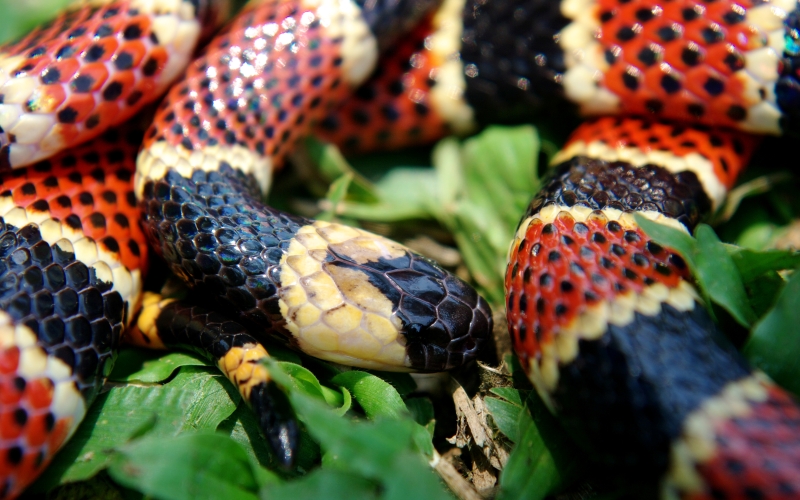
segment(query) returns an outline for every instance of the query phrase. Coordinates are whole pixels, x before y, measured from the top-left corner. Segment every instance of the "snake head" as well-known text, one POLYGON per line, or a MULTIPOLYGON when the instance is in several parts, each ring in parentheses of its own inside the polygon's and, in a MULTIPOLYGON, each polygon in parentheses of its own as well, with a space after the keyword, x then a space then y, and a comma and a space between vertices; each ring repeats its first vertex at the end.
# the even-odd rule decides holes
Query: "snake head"
POLYGON ((436 372, 457 367, 473 359, 490 334, 492 326, 491 312, 487 302, 462 280, 444 270, 432 261, 391 240, 357 229, 334 223, 316 221, 299 229, 290 243, 280 264, 279 307, 289 330, 302 350, 314 356, 344 364, 379 370, 436 372))

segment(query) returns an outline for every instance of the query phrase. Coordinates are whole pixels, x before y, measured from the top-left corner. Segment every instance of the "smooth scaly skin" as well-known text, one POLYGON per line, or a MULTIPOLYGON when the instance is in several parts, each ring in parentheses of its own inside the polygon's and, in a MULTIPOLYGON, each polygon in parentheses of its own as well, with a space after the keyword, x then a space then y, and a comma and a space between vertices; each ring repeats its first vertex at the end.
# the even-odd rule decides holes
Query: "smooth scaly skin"
MULTIPOLYGON (((355 4, 322 4, 266 1, 244 12, 224 34, 212 41, 206 54, 191 66, 184 81, 177 84, 166 98, 148 135, 138 162, 137 189, 142 194, 146 231, 156 249, 166 258, 172 271, 212 302, 221 302, 232 317, 256 332, 272 332, 307 353, 331 361, 373 369, 437 371, 452 368, 473 357, 492 326, 487 303, 463 282, 426 259, 387 239, 338 224, 315 221, 283 213, 262 204, 253 179, 267 184, 265 169, 279 162, 296 140, 368 75, 374 64, 377 46, 387 42, 374 38, 355 4), (238 119, 225 121, 218 115, 227 108, 238 119)), ((398 15, 389 9, 383 16, 398 15)))
MULTIPOLYGON (((531 205, 512 247, 507 279, 509 323, 516 350, 545 400, 596 458, 623 470, 666 498, 794 498, 800 494, 798 407, 792 398, 746 366, 698 305, 684 262, 670 252, 650 242, 627 212, 646 212, 663 220, 664 216, 691 230, 708 211, 720 206, 752 150, 753 139, 743 135, 634 119, 604 119, 582 125, 554 160, 556 166, 549 183, 531 205)), ((534 112, 565 106, 564 98, 575 99, 575 109, 590 113, 642 113, 771 133, 794 130, 797 111, 795 63, 796 13, 769 4, 743 11, 744 3, 653 2, 466 2, 460 59, 463 63, 464 97, 479 122, 517 121, 534 112), (602 28, 602 36, 593 36, 593 28, 602 28)), ((418 89, 414 63, 430 53, 429 35, 419 33, 424 45, 408 59, 407 72, 393 81, 382 74, 370 82, 369 101, 398 109, 448 81, 428 80, 418 89), (410 91, 397 95, 397 79, 410 91)), ((360 98, 350 101, 345 119, 354 148, 368 150, 382 139, 373 135, 386 121, 360 98), (372 117, 365 125, 347 116, 372 117)), ((433 105, 434 125, 423 134, 432 139, 441 129, 436 121, 444 115, 433 105)), ((424 122, 410 113, 395 120, 424 128, 424 122)), ((339 139, 345 133, 335 129, 327 136, 339 139)))
POLYGON ((150 5, 146 2, 134 1, 79 6, 25 37, 0 48, 0 163, 4 169, 32 163, 30 167, 4 172, 0 179, 0 367, 0 497, 16 497, 46 466, 60 446, 71 436, 112 368, 114 355, 133 310, 138 307, 147 252, 132 183, 143 128, 134 124, 115 130, 106 130, 128 118, 165 87, 186 62, 200 36, 211 27, 200 24, 217 18, 217 8, 203 7, 196 20, 190 3, 150 5), (102 137, 63 153, 59 150, 103 133, 102 137))
MULTIPOLYGON (((573 61, 569 58, 575 55, 570 53, 565 57, 560 51, 562 47, 577 40, 581 40, 580 30, 576 31, 576 27, 587 20, 590 30, 593 26, 591 19, 586 19, 595 13, 590 6, 564 3, 561 14, 553 11, 554 3, 530 2, 522 7, 516 2, 499 2, 492 4, 491 10, 485 7, 468 5, 466 11, 474 13, 468 20, 464 36, 465 44, 462 49, 463 71, 467 77, 466 94, 470 102, 475 105, 475 113, 479 120, 483 122, 499 119, 517 119, 519 111, 525 109, 518 106, 498 106, 497 97, 516 103, 517 99, 528 100, 533 107, 540 106, 543 100, 535 94, 551 92, 557 95, 561 94, 579 100, 587 112, 598 112, 635 110, 637 105, 642 106, 646 111, 682 118, 688 113, 692 119, 701 119, 711 123, 725 123, 734 122, 743 128, 774 132, 780 127, 791 129, 791 119, 777 117, 773 111, 775 98, 771 100, 770 87, 766 85, 758 98, 747 100, 746 91, 737 96, 736 84, 727 83, 724 77, 729 77, 729 74, 723 74, 721 79, 705 66, 705 53, 701 54, 699 62, 703 67, 694 73, 705 71, 702 75, 689 75, 693 77, 686 80, 688 88, 692 84, 703 85, 703 89, 708 95, 699 97, 713 97, 723 94, 721 98, 706 106, 702 99, 698 102, 696 97, 703 92, 689 88, 689 93, 682 91, 682 77, 674 77, 674 68, 688 70, 693 64, 683 61, 687 68, 681 68, 679 64, 668 65, 658 64, 657 69, 665 74, 658 74, 646 82, 658 81, 656 85, 649 87, 641 83, 646 79, 639 80, 634 71, 627 66, 623 67, 623 73, 632 75, 637 84, 628 84, 625 77, 618 73, 615 80, 613 71, 608 73, 608 84, 596 87, 600 89, 586 93, 585 89, 592 89, 594 85, 586 85, 586 81, 581 79, 582 75, 586 74, 584 61, 573 61), (516 55, 529 58, 534 63, 527 66, 534 71, 525 70, 525 65, 512 65, 514 71, 501 71, 507 54, 514 54, 516 50, 508 50, 508 42, 517 40, 527 40, 530 50, 523 49, 516 55), (523 22, 529 16, 536 20, 533 37, 519 37, 509 36, 501 30, 490 30, 497 25, 499 20, 505 20, 517 30, 530 30, 530 23, 523 22), (620 82, 630 90, 635 91, 651 89, 661 100, 657 101, 653 96, 645 92, 629 96, 614 82, 620 82), (566 36, 569 31, 563 32, 562 29, 569 29, 578 34, 577 38, 572 36, 566 36), (601 109, 591 109, 597 102, 605 106, 601 109), (497 36, 506 37, 505 41, 491 38, 497 36), (724 93, 718 91, 720 85, 725 90, 732 90, 724 93), (622 109, 615 103, 616 101, 622 102, 622 109), (511 92, 497 90, 512 88, 511 92), (492 45, 492 50, 486 50, 488 44, 492 45), (618 96, 624 96, 625 100, 620 100, 618 96), (592 97, 587 98, 581 92, 592 97), (514 22, 510 22, 513 15, 514 22), (659 95, 659 91, 666 95, 659 95)), ((672 9, 649 9, 650 15, 638 10, 621 14, 617 12, 604 16, 603 23, 620 22, 613 19, 622 19, 623 25, 614 30, 618 42, 628 42, 637 37, 640 29, 636 24, 642 25, 658 18, 665 12, 665 16, 681 16, 686 23, 694 23, 700 27, 687 31, 686 37, 704 37, 707 33, 708 43, 719 43, 726 51, 725 57, 712 54, 709 58, 709 65, 715 70, 725 72, 716 67, 722 64, 728 65, 731 74, 745 68, 739 68, 737 61, 746 57, 756 58, 756 62, 762 62, 769 59, 768 50, 758 53, 741 55, 743 49, 758 49, 759 37, 754 36, 752 42, 741 42, 742 36, 734 40, 743 46, 732 45, 734 50, 728 51, 729 46, 724 43, 725 37, 720 38, 719 33, 726 35, 722 28, 723 24, 709 25, 708 21, 703 20, 702 9, 692 9, 698 16, 690 14, 687 20, 683 9, 678 12, 673 5, 672 9), (733 54, 729 61, 725 60, 731 53, 733 54), (710 33, 703 28, 710 27, 710 33), (699 26, 701 22, 707 24, 699 26)), ((766 421, 771 427, 778 428, 782 425, 787 427, 782 431, 791 433, 793 404, 776 389, 766 386, 760 381, 734 383, 717 392, 716 399, 725 403, 718 406, 734 408, 733 413, 749 406, 753 408, 749 418, 744 420, 745 424, 749 420, 762 419, 762 426, 766 421), (776 413, 767 411, 765 404, 781 409, 776 413), (776 416, 777 420, 769 421, 770 415, 776 416)), ((716 184, 707 182, 714 177, 706 173, 705 177, 699 175, 696 160, 686 161, 686 168, 694 172, 697 177, 694 182, 685 180, 686 175, 678 176, 678 184, 671 183, 663 179, 664 172, 646 168, 641 170, 650 177, 645 177, 647 183, 658 181, 660 188, 665 188, 672 194, 676 188, 685 190, 666 205, 660 200, 654 205, 671 214, 678 214, 680 218, 692 225, 699 211, 710 204, 719 202, 720 196, 724 196, 724 189, 720 190, 720 186, 727 186, 726 173, 718 178, 716 184), (679 187, 688 184, 698 184, 699 181, 706 191, 705 198, 697 196, 695 188, 679 187), (684 200, 687 188, 690 195, 690 202, 687 207, 684 200)), ((728 487, 739 493, 748 493, 747 486, 741 480, 731 481, 719 473, 721 469, 715 462, 724 463, 730 467, 731 461, 725 461, 725 446, 720 446, 710 460, 707 456, 693 457, 700 464, 695 468, 702 473, 712 485, 716 479, 716 494, 728 487)), ((677 329, 678 331, 701 332, 697 345, 699 349, 706 349, 717 354, 723 360, 728 359, 722 366, 730 367, 717 373, 716 386, 709 384, 719 390, 720 384, 748 374, 748 370, 742 366, 737 367, 736 357, 724 348, 720 350, 714 343, 708 344, 708 337, 699 329, 684 326, 677 329)), ((782 106, 786 116, 791 116, 793 111, 791 104, 793 79, 791 72, 791 54, 788 54, 782 70, 789 68, 788 74, 784 74, 775 93, 779 95, 782 104, 789 103, 782 106)), ((732 420, 728 419, 730 415, 720 414, 718 409, 705 416, 705 420, 721 428, 728 427, 727 431, 734 437, 738 431, 739 436, 747 435, 746 429, 730 429, 732 420)), ((696 487, 691 478, 687 481, 685 474, 686 470, 682 470, 683 474, 675 473, 665 487, 667 491, 683 491, 696 487)), ((608 248, 613 255, 627 251, 625 245, 637 243, 633 235, 637 230, 632 226, 625 226, 630 235, 623 233, 623 239, 608 248)), ((687 405, 686 411, 690 416, 686 421, 702 421, 705 406, 711 401, 716 401, 714 396, 701 404, 687 405)), ((685 301, 692 293, 683 293, 680 285, 675 285, 678 295, 672 298, 673 302, 687 311, 695 309, 692 301, 685 301)), ((596 217, 591 220, 591 224, 597 225, 598 232, 603 227, 608 228, 608 234, 600 234, 608 241, 618 229, 611 221, 596 217)), ((653 266, 657 273, 670 268, 670 275, 677 274, 681 271, 680 260, 670 259, 661 263, 664 267, 653 266), (671 270, 670 265, 676 268, 671 270)), ((653 65, 647 53, 629 48, 621 43, 622 54, 635 53, 641 63, 649 67, 653 65)), ((604 170, 601 164, 600 169, 590 161, 585 166, 580 159, 575 166, 581 175, 593 172, 599 173, 604 170)), ((631 169, 616 167, 604 175, 606 182, 616 182, 615 175, 631 175, 631 169)), ((732 10, 735 14, 742 15, 737 9, 733 9, 730 4, 718 3, 724 7, 716 7, 710 10, 710 15, 723 16, 732 10)), ((664 44, 683 38, 683 32, 679 29, 672 29, 673 35, 665 35, 657 31, 656 34, 664 44)), ((678 321, 689 321, 689 325, 705 325, 700 312, 698 317, 677 314, 678 321)), ((773 485, 785 494, 791 494, 792 484, 788 482, 774 481, 773 485)), ((611 53, 607 59, 618 58, 608 63, 611 67, 620 60, 630 63, 630 59, 619 59, 619 54, 615 47, 611 47, 611 53)), ((686 457, 688 447, 677 442, 673 455, 686 457)), ((762 9, 761 17, 760 22, 770 15, 776 18, 781 18, 774 9, 762 9)), ((622 278, 635 282, 636 271, 624 268, 622 278)), ((780 31, 769 25, 772 20, 766 18, 766 23, 761 29, 766 33, 774 33, 780 31)), ((736 25, 741 23, 734 15, 724 19, 725 25, 736 25)), ((758 491, 767 491, 764 484, 752 484, 750 493, 758 491)), ((605 147, 593 146, 593 154, 599 151, 601 157, 609 153, 605 147)), ((775 469, 774 465, 768 468, 765 463, 755 463, 752 468, 775 469)), ((574 230, 575 225, 569 229, 569 218, 564 221, 558 220, 566 224, 563 228, 559 226, 559 230, 574 230)), ((645 48, 658 56, 660 48, 649 45, 645 48)), ((770 74, 760 74, 756 75, 764 82, 770 82, 770 74)), ((614 333, 619 338, 623 339, 631 336, 624 331, 614 333)), ((735 82, 742 80, 749 82, 742 73, 733 77, 735 82)), ((658 262, 658 249, 652 249, 648 245, 648 251, 652 250, 654 259, 658 262)), ((781 36, 774 36, 767 41, 774 45, 781 36)), ((730 443, 730 439, 720 439, 718 445, 730 443)), ((721 161, 715 171, 725 171, 721 161)), ((652 307, 652 303, 638 306, 645 309, 652 307)), ((790 14, 787 23, 791 26, 794 17, 790 14)), ((613 263, 613 259, 606 261, 599 261, 604 268, 604 263, 613 263)), ((566 314, 562 309, 553 309, 557 314, 560 310, 562 316, 566 314)), ((702 46, 702 40, 694 39, 695 44, 702 46)), ((685 48, 693 49, 690 44, 688 47, 679 47, 671 52, 685 48)), ((761 477, 762 481, 766 476, 755 473, 756 478, 761 477)), ((663 324, 669 324, 672 320, 660 322, 663 330, 663 324)), ((610 35, 601 40, 614 40, 610 35)), ((641 263, 644 256, 640 253, 638 259, 641 263)), ((758 64, 759 69, 770 65, 758 64)), ((674 315, 665 305, 664 310, 674 315)), ((791 446, 785 447, 791 455, 791 446)), ((585 133, 586 137, 592 137, 592 133, 585 133)), ((517 306, 521 308, 521 302, 517 299, 517 306)), ((586 203, 597 203, 597 199, 586 203)), ((689 455, 696 451, 689 449, 689 455)), ((637 236, 641 238, 642 234, 638 231, 637 236)), ((612 32, 610 23, 608 34, 612 32)), ((633 263, 639 265, 634 257, 633 263)), ((681 59, 683 59, 683 50, 681 50, 681 59)), ((593 76, 597 72, 589 71, 593 76)), ((732 472, 739 466, 733 466, 732 472)), ((742 34, 732 29, 735 34, 742 34)), ((588 62, 597 63, 596 59, 588 62)), ((568 195, 566 200, 573 200, 568 195)), ((623 220, 627 225, 630 220, 623 220)), ((668 58, 675 55, 666 54, 668 58)), ((632 9, 630 5, 624 9, 632 9)), ((539 207, 531 210, 539 211, 539 207)), ((699 52, 694 49, 689 52, 699 52)), ((604 242, 594 242, 602 245, 604 242)), ((587 302, 592 297, 586 297, 587 302)), ((633 175, 634 180, 639 178, 633 175)), ((667 59, 668 62, 675 59, 667 59)), ((626 154, 632 154, 629 150, 626 154)), ((519 46, 515 49, 519 51, 519 46)), ((633 201, 637 200, 634 196, 633 201)))
MULTIPOLYGON (((174 122, 161 135, 156 125, 146 139, 135 190, 149 195, 146 230, 173 263, 179 247, 183 261, 175 270, 189 280, 205 272, 200 289, 217 293, 241 309, 237 325, 224 316, 191 306, 164 304, 154 316, 154 303, 138 316, 132 340, 199 349, 215 360, 257 412, 266 435, 283 465, 291 464, 296 443, 296 424, 285 400, 258 361, 268 353, 247 331, 280 333, 305 351, 341 362, 382 369, 435 371, 457 366, 472 358, 492 327, 488 306, 472 289, 431 262, 390 241, 356 229, 284 215, 260 204, 257 183, 263 188, 269 180, 269 164, 280 162, 293 139, 301 137, 304 107, 310 124, 317 113, 341 99, 374 65, 378 47, 386 45, 416 21, 406 10, 424 14, 426 1, 385 5, 374 2, 362 13, 357 6, 331 3, 306 9, 299 4, 267 2, 245 11, 223 37, 213 41, 206 57, 222 64, 215 76, 201 60, 202 78, 191 72, 164 105, 155 123, 174 122), (185 162, 159 145, 185 133, 172 147, 195 151, 194 138, 207 156, 226 161, 203 165, 186 180, 176 174, 196 165, 196 155, 185 162), (274 92, 271 99, 253 107, 241 94, 240 79, 230 80, 231 70, 255 85, 242 84, 246 94, 259 85, 274 92), (187 105, 195 94, 182 91, 198 82, 221 99, 187 105), (213 120, 217 131, 190 138, 197 114, 213 120), (169 245, 174 230, 184 237, 192 224, 200 237, 169 245), (226 45, 234 37, 253 42, 237 48, 226 45), (270 79, 253 82, 254 65, 270 79), (177 200, 184 220, 172 219, 177 200), (210 346, 205 340, 216 334, 218 342, 210 346), (263 35, 271 39, 266 52, 263 35)), ((3 354, 2 430, 1 496, 16 496, 42 469, 75 428, 111 366, 112 354, 140 299, 144 247, 135 218, 130 163, 136 142, 106 146, 107 138, 46 160, 11 176, 16 179, 42 172, 41 186, 26 182, 6 205, 3 242, 12 250, 4 281, 3 354), (69 198, 71 185, 84 179, 87 189, 69 198), (97 166, 104 163, 122 184, 118 186, 97 166), (51 162, 65 163, 50 176, 51 162)), ((4 167, 19 167, 94 136, 128 117, 157 95, 180 69, 204 29, 194 19, 194 7, 183 3, 149 5, 142 0, 79 8, 0 53, 2 68, 10 76, 2 85, 0 150, 4 167)), ((216 19, 216 9, 202 10, 198 17, 216 19)))

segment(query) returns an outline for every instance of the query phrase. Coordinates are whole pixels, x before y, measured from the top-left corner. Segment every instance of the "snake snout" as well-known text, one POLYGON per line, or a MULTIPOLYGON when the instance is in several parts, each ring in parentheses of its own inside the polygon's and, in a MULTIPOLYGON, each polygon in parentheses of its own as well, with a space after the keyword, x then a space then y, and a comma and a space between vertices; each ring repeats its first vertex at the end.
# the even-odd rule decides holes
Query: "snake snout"
POLYGON ((279 297, 281 313, 286 321, 286 326, 306 353, 339 363, 380 370, 436 372, 453 368, 473 359, 491 330, 491 315, 487 303, 468 284, 444 270, 435 263, 388 239, 357 229, 337 224, 317 221, 300 229, 289 247, 281 264, 279 297))
POLYGON ((458 367, 474 359, 492 330, 492 317, 488 303, 463 281, 440 268, 432 262, 415 255, 418 260, 413 271, 392 273, 390 277, 407 295, 401 299, 397 313, 404 325, 402 333, 405 337, 407 354, 410 366, 419 371, 441 371, 458 367), (420 274, 413 276, 414 271, 420 274))

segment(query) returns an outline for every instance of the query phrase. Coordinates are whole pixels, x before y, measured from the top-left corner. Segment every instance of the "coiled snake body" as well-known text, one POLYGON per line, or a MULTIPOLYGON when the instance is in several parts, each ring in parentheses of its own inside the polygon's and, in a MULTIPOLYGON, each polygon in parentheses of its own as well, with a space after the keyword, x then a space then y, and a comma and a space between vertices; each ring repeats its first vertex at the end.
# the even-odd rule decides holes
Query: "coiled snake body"
POLYGON ((133 149, 139 142, 115 127, 160 93, 180 73, 196 43, 221 19, 221 8, 201 2, 130 0, 80 6, 0 52, 0 164, 15 169, 4 176, 0 337, 0 474, 4 496, 15 496, 32 481, 74 429, 110 367, 111 355, 124 331, 136 344, 193 347, 214 359, 257 412, 268 440, 286 463, 291 463, 296 430, 289 407, 258 360, 268 355, 257 339, 266 331, 315 356, 367 368, 438 371, 470 361, 492 328, 488 306, 472 289, 431 262, 388 240, 353 228, 287 215, 259 202, 272 174, 296 140, 314 131, 352 148, 397 147, 565 105, 587 114, 641 114, 649 118, 603 118, 582 124, 556 159, 557 166, 523 218, 511 251, 506 279, 508 320, 518 355, 544 400, 599 458, 658 485, 664 498, 793 498, 800 495, 800 411, 788 395, 748 367, 719 334, 699 303, 685 265, 678 255, 651 242, 637 226, 632 212, 688 231, 723 199, 747 160, 755 142, 746 132, 714 131, 708 125, 764 134, 797 129, 796 4, 669 1, 510 0, 457 2, 265 1, 246 7, 169 91, 142 143, 134 171, 133 149), (174 302, 140 290, 147 249, 145 239, 207 304, 174 302), (386 51, 405 63, 369 77, 386 51), (58 151, 101 134, 100 138, 77 149, 58 151), (704 124, 675 126, 660 119, 704 124), (222 302, 223 314, 205 307, 222 302))

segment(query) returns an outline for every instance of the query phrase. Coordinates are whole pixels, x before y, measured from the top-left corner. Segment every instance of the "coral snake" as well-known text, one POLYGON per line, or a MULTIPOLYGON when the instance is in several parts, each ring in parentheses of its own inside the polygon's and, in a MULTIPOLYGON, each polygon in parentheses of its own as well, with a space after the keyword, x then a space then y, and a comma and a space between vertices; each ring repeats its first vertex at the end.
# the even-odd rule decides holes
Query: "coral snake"
POLYGON ((284 463, 291 464, 297 429, 286 401, 259 360, 269 355, 258 340, 268 333, 309 354, 340 363, 375 369, 440 371, 472 360, 493 326, 488 304, 461 280, 397 243, 361 230, 285 214, 259 201, 271 178, 297 140, 313 132, 354 150, 398 147, 567 108, 586 115, 613 115, 585 121, 557 156, 549 178, 524 215, 511 248, 506 280, 508 321, 517 354, 542 398, 597 459, 640 479, 664 498, 800 498, 800 411, 790 396, 744 363, 703 310, 685 264, 679 255, 648 240, 632 213, 688 231, 723 201, 756 144, 753 134, 797 132, 800 106, 798 10, 794 1, 668 0, 402 0, 266 0, 249 5, 189 64, 192 53, 224 20, 226 7, 206 0, 118 0, 82 2, 51 22, 0 49, 0 211, 0 497, 15 497, 34 479, 76 427, 109 372, 121 338, 143 346, 192 348, 212 358, 255 410, 267 438, 284 463), (150 246, 201 299, 201 303, 175 301, 141 290, 150 246), (146 132, 127 121, 172 85, 146 132))

